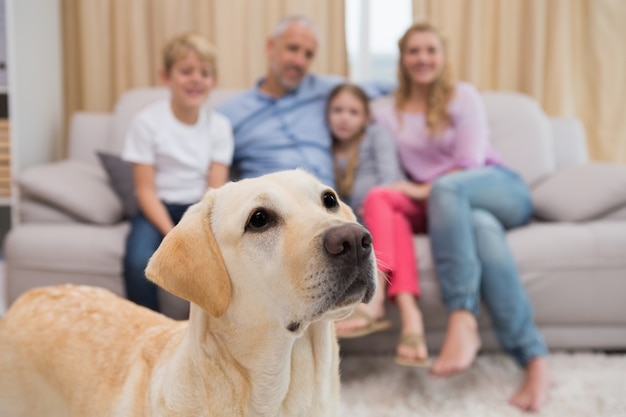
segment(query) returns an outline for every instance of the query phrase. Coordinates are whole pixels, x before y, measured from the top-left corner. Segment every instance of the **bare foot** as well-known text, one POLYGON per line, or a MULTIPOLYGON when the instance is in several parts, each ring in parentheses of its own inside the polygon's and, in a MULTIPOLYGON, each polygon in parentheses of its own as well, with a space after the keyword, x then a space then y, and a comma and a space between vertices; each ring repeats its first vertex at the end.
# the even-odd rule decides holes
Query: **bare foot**
POLYGON ((449 318, 447 329, 443 345, 440 353, 430 370, 431 375, 442 377, 450 376, 465 370, 472 364, 481 346, 481 342, 478 333, 478 328, 476 319, 472 313, 466 310, 460 310, 452 312, 449 318))
POLYGON ((396 295, 396 302, 400 312, 402 324, 402 335, 401 340, 406 341, 397 345, 396 353, 398 358, 407 362, 419 362, 424 363, 428 358, 428 352, 424 337, 424 330, 423 319, 415 298, 413 294, 407 293, 400 293, 396 295))
POLYGON ((546 403, 549 390, 550 381, 549 370, 545 358, 540 357, 530 360, 526 366, 526 374, 524 382, 517 392, 510 398, 509 402, 516 407, 523 411, 530 411, 537 412, 546 403))
POLYGON ((368 327, 371 323, 371 320, 378 320, 384 318, 384 307, 373 306, 372 304, 365 304, 361 303, 355 308, 365 314, 361 315, 352 315, 344 319, 335 322, 336 331, 338 335, 348 333, 368 327))

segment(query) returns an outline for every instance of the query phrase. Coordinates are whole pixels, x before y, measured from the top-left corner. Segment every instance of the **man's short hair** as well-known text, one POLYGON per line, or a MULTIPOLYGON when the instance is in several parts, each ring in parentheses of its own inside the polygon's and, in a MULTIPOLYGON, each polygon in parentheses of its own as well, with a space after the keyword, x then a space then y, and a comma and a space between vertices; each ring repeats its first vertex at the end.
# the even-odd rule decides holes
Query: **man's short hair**
POLYGON ((316 42, 319 43, 319 31, 315 22, 306 15, 298 14, 288 15, 284 17, 276 24, 272 33, 272 38, 276 39, 282 36, 288 27, 292 24, 298 24, 308 28, 313 32, 316 42))

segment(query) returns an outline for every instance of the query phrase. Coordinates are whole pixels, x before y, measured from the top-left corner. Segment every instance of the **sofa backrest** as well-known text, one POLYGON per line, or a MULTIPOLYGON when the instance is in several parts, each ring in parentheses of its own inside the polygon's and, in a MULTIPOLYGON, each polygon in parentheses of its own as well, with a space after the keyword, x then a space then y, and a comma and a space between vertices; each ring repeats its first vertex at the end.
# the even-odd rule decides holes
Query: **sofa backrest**
POLYGON ((169 90, 164 87, 153 87, 151 88, 139 88, 127 91, 117 101, 113 111, 113 117, 111 129, 111 135, 107 150, 116 154, 121 154, 124 145, 126 134, 135 115, 148 104, 162 98, 169 96, 169 90))
POLYGON ((543 177, 552 173, 556 170, 555 151, 551 127, 547 117, 537 102, 524 94, 513 92, 488 91, 482 93, 486 108, 492 143, 502 157, 505 163, 520 174, 529 185, 538 181, 543 177))
MULTIPOLYGON (((165 97, 169 97, 169 90, 164 87, 155 87, 151 88, 141 88, 130 90, 122 95, 117 102, 113 111, 113 116, 110 141, 108 145, 108 151, 118 154, 122 152, 124 145, 126 134, 129 128, 133 118, 140 110, 150 103, 165 97)), ((206 106, 212 107, 241 91, 239 90, 221 89, 217 89, 212 92, 206 106)))
MULTIPOLYGON (((508 166, 520 173, 527 183, 532 184, 538 182, 541 178, 554 172, 558 166, 581 162, 587 157, 583 131, 579 122, 571 120, 564 126, 556 130, 536 101, 526 95, 514 92, 487 91, 482 93, 486 107, 492 142, 508 166), (553 135, 559 131, 570 132, 573 128, 578 139, 571 144, 579 151, 572 152, 570 147, 559 146, 553 135), (568 159, 559 158, 554 152, 570 148, 568 159)), ((135 88, 122 95, 115 106, 109 131, 110 139, 105 150, 118 154, 122 152, 126 133, 135 114, 146 105, 169 94, 167 88, 135 88)), ((212 107, 240 92, 241 90, 217 89, 212 92, 207 105, 212 107)))

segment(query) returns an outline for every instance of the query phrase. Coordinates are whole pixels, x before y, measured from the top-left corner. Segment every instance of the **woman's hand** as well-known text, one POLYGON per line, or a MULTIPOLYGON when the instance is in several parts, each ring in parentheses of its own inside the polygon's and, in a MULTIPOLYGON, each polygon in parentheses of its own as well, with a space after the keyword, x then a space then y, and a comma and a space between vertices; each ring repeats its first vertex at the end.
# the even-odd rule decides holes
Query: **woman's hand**
POLYGON ((422 201, 427 199, 429 195, 430 191, 431 185, 430 183, 417 183, 410 181, 402 181, 389 185, 389 188, 394 189, 406 195, 413 200, 422 201))

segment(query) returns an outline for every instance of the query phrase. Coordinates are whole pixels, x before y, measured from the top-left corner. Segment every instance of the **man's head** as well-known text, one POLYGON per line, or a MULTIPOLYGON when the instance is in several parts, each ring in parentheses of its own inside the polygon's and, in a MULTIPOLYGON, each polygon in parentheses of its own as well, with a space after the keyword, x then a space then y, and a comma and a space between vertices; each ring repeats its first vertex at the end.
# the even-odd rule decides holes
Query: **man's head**
POLYGON ((272 34, 267 41, 266 49, 269 63, 268 75, 266 87, 272 93, 276 95, 282 95, 297 88, 307 73, 317 50, 319 36, 313 21, 303 15, 292 15, 284 18, 277 24, 272 34))

